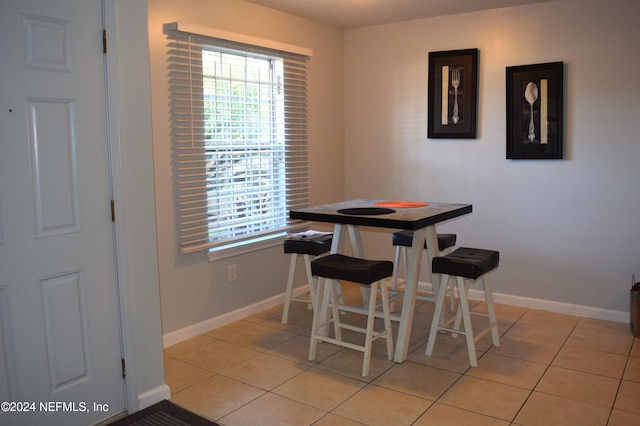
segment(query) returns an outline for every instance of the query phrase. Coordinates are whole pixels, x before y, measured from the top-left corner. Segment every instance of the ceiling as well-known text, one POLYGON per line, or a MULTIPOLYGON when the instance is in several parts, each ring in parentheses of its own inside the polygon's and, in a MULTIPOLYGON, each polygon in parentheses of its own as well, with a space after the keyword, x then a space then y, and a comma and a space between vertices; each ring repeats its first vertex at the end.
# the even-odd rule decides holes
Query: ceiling
POLYGON ((345 29, 384 24, 414 19, 455 14, 542 2, 551 0, 246 0, 252 3, 345 29))

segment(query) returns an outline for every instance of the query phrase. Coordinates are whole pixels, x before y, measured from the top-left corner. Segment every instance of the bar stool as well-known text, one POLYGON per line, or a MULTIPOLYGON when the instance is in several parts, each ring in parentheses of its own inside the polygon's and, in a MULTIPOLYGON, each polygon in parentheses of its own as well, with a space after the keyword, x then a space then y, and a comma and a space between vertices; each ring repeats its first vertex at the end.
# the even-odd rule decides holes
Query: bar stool
MULTIPOLYGON (((398 291, 398 271, 401 255, 403 261, 405 277, 407 276, 407 250, 412 247, 414 231, 410 230, 403 230, 393 233, 392 238, 392 244, 396 247, 394 263, 394 268, 391 285, 392 299, 397 298, 400 294, 398 291)), ((457 234, 437 234, 438 246, 439 251, 448 254, 456 244, 457 234)), ((433 287, 433 297, 427 296, 419 292, 416 296, 417 299, 434 301, 437 293, 437 283, 432 283, 433 287)), ((453 287, 451 289, 451 300, 453 300, 454 292, 453 287)), ((426 240, 424 249, 426 250, 426 240)), ((451 308, 453 311, 453 304, 451 308)))
POLYGON ((499 261, 499 252, 495 251, 462 247, 444 256, 432 258, 432 273, 443 275, 437 296, 435 309, 426 350, 426 355, 431 357, 436 337, 439 330, 452 332, 454 336, 458 334, 465 334, 470 363, 471 367, 477 367, 477 359, 475 347, 475 342, 491 330, 493 345, 497 347, 500 346, 493 300, 490 276, 490 271, 498 267, 499 261), (442 312, 446 290, 446 285, 450 277, 456 277, 458 292, 459 302, 456 316, 440 324, 439 319, 442 312), (468 302, 468 294, 469 286, 478 279, 482 280, 485 299, 487 306, 488 314, 470 312, 468 302), (489 318, 489 325, 474 336, 471 320, 471 314, 489 318), (461 321, 463 325, 464 331, 460 331, 461 321), (447 328, 453 322, 453 328, 447 328))
POLYGON ((384 279, 392 275, 393 269, 393 263, 389 261, 377 261, 361 259, 338 254, 332 254, 314 260, 311 264, 312 272, 314 279, 324 278, 324 285, 316 282, 316 294, 314 298, 314 309, 309 356, 310 361, 315 360, 317 343, 321 341, 364 352, 362 372, 362 376, 366 377, 369 373, 372 343, 379 338, 385 338, 387 346, 388 359, 393 360, 393 347, 388 294, 384 279), (349 305, 339 301, 336 290, 337 282, 341 280, 357 283, 362 287, 368 288, 369 298, 366 307, 349 305), (366 328, 359 327, 341 322, 340 311, 362 314, 367 316, 366 328), (341 329, 345 329, 365 334, 365 340, 364 345, 359 345, 342 340, 341 329), (374 330, 374 323, 376 316, 376 304, 378 289, 381 295, 384 325, 384 330, 374 330), (320 324, 321 304, 323 293, 329 291, 329 299, 331 306, 331 315, 327 321, 320 324), (333 322, 334 332, 334 338, 319 334, 320 328, 333 322))
POLYGON ((332 240, 332 235, 328 235, 321 237, 307 240, 301 239, 284 239, 284 254, 292 254, 290 262, 289 271, 282 318, 281 323, 287 324, 291 301, 306 302, 312 304, 314 295, 313 278, 311 271, 311 256, 318 257, 330 251, 332 240), (298 255, 302 255, 306 271, 309 287, 309 291, 304 293, 298 297, 293 297, 293 284, 297 263, 298 255))

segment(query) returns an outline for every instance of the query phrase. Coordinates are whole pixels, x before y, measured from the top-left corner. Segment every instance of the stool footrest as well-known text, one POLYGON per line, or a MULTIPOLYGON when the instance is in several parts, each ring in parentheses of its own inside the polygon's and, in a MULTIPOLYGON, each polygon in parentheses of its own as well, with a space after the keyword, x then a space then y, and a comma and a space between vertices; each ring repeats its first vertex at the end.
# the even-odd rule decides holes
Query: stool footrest
MULTIPOLYGON (((436 295, 430 290, 426 289, 418 283, 418 287, 416 293, 416 299, 435 302, 436 295)), ((388 288, 388 292, 390 297, 390 301, 393 301, 402 296, 404 296, 405 290, 404 286, 404 282, 402 282, 402 286, 399 286, 395 288, 388 288)))
MULTIPOLYGON (((481 338, 492 330, 492 329, 497 327, 497 324, 491 324, 482 330, 474 334, 474 339, 473 337, 474 342, 478 341, 481 338)), ((466 331, 461 331, 458 329, 445 327, 440 325, 437 330, 439 331, 443 331, 452 333, 453 337, 457 337, 458 333, 466 336, 466 331)))
MULTIPOLYGON (((334 339, 333 337, 325 336, 316 336, 316 339, 331 343, 335 343, 336 345, 349 344, 351 349, 358 348, 359 351, 364 352, 365 348, 364 346, 353 343, 346 342, 342 340, 334 339)), ((353 331, 364 334, 367 332, 367 328, 359 327, 354 325, 341 323, 339 327, 345 330, 353 331)), ((374 342, 381 337, 387 337, 387 332, 384 330, 373 330, 373 333, 371 335, 371 341, 374 342)), ((329 325, 334 321, 328 321, 321 325, 329 325)))
POLYGON ((492 323, 494 324, 491 324, 479 332, 476 333, 474 337, 474 341, 477 341, 492 330, 492 329, 496 328, 497 330, 497 323, 492 323))
MULTIPOLYGON (((362 352, 364 353, 367 349, 363 346, 340 340, 326 336, 316 336, 316 340, 327 343, 330 343, 344 347, 362 352)), ((374 336, 371 341, 375 341, 379 337, 383 336, 374 336)))
POLYGON ((290 297, 290 301, 294 302, 300 302, 311 303, 310 296, 310 292, 305 292, 299 296, 293 297, 295 296, 290 297))
MULTIPOLYGON (((348 305, 338 304, 338 309, 342 315, 347 312, 360 314, 364 315, 368 315, 368 309, 364 307, 359 307, 348 305)), ((375 318, 384 319, 384 313, 377 308, 382 308, 382 301, 376 305, 376 309, 374 313, 375 318)), ((395 321, 399 322, 401 320, 399 314, 392 314, 390 313, 389 317, 391 321, 395 321)), ((327 325, 326 322, 325 324, 321 324, 321 326, 327 325)), ((389 301, 392 301, 391 297, 389 297, 389 301)))

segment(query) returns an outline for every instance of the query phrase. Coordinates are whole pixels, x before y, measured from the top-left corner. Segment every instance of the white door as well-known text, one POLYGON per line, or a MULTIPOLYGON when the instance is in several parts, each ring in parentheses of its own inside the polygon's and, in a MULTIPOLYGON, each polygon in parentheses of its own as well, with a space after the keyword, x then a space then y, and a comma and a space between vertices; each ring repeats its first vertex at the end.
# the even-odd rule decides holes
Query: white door
POLYGON ((0 425, 88 425, 124 411, 125 403, 121 359, 119 311, 115 272, 113 228, 110 207, 110 182, 102 43, 102 0, 0 0, 0 401, 11 401, 0 410, 0 425))

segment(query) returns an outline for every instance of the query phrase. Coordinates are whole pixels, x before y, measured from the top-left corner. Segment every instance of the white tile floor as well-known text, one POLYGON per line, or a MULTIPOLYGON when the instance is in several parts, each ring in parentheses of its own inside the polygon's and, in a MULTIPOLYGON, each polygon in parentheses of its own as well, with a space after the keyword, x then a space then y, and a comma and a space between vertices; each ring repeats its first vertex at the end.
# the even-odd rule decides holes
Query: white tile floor
MULTIPOLYGON (((307 361, 311 312, 301 303, 294 304, 287 326, 280 323, 282 305, 172 346, 164 350, 166 380, 171 388, 173 402, 225 426, 242 425, 394 425, 539 425, 543 426, 640 425, 640 339, 634 339, 627 324, 578 317, 497 304, 501 347, 492 347, 490 334, 478 341, 479 367, 469 368, 465 340, 444 334, 438 335, 433 358, 424 355, 433 308, 432 302, 421 302, 417 305, 408 360, 400 365, 386 360, 384 340, 375 344, 369 377, 361 378, 362 353, 325 344, 320 344, 316 362, 307 361)), ((356 288, 345 288, 345 297, 360 297, 356 288)), ((482 310, 485 306, 480 303, 473 310, 482 310)))

